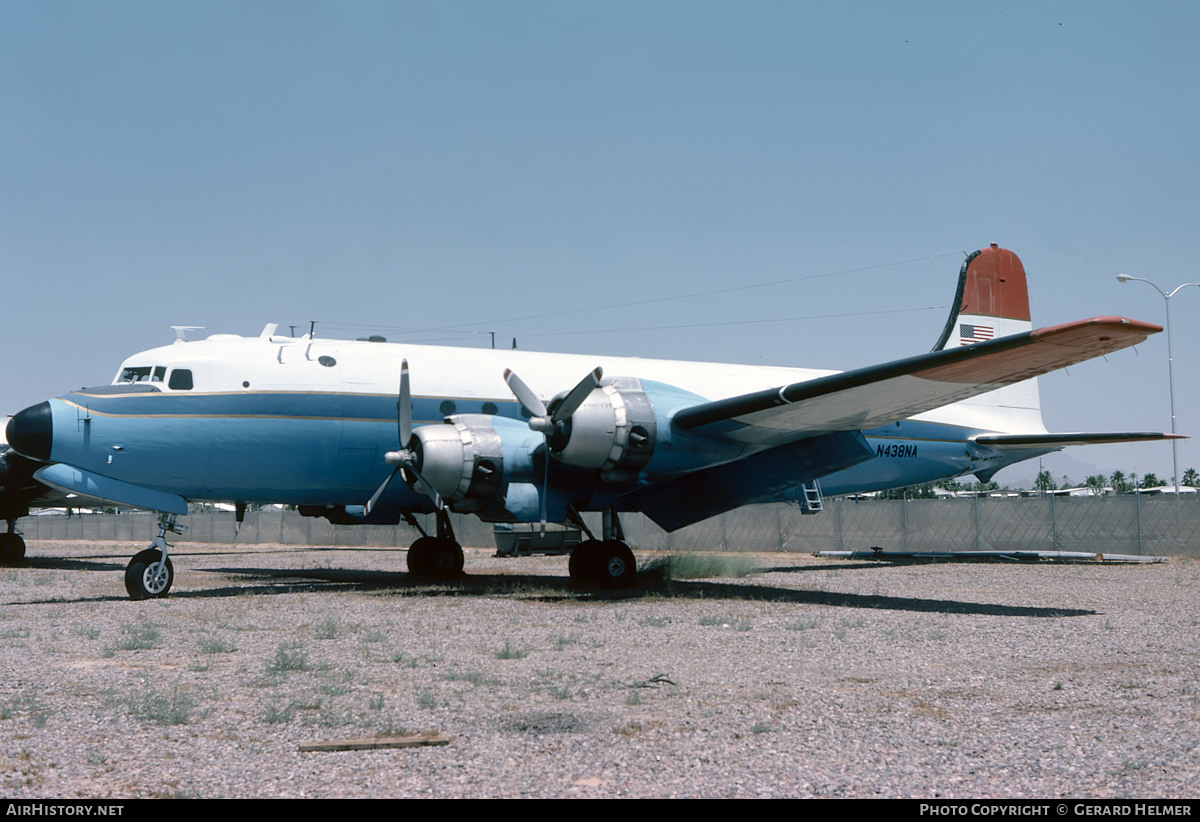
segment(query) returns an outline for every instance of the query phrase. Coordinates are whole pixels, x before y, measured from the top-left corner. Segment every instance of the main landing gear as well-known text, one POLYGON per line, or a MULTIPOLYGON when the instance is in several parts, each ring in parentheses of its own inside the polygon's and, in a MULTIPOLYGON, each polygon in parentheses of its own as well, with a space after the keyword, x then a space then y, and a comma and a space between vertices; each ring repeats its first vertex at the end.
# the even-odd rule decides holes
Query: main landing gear
POLYGON ((426 535, 411 515, 406 514, 405 518, 421 532, 422 536, 413 543, 408 552, 407 559, 408 572, 415 577, 431 579, 451 579, 461 575, 464 567, 464 556, 462 548, 455 537, 448 514, 445 509, 438 509, 437 514, 437 536, 426 535))
POLYGON ((0 534, 0 565, 18 565, 23 559, 27 550, 22 536, 15 531, 16 520, 9 519, 8 524, 8 531, 0 534))
POLYGON ((125 587, 132 600, 140 600, 165 597, 169 591, 173 581, 173 566, 167 554, 169 545, 166 540, 166 533, 182 534, 186 527, 177 524, 174 516, 163 516, 159 521, 159 532, 149 548, 138 553, 130 560, 125 573, 125 587))
POLYGON ((636 560, 631 550, 624 541, 624 534, 616 511, 610 508, 603 512, 603 538, 598 541, 575 512, 573 518, 589 538, 581 543, 572 550, 568 566, 571 579, 576 585, 613 590, 629 588, 636 583, 636 560))

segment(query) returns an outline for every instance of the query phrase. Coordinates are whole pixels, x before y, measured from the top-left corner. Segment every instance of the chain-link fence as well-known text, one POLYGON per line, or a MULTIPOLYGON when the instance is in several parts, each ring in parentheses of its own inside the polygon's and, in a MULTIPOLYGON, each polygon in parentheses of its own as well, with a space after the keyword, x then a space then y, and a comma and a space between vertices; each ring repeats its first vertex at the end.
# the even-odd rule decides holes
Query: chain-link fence
MULTIPOLYGON (((1200 495, 1125 495, 1096 497, 962 498, 923 500, 827 500, 823 513, 805 516, 794 506, 780 504, 745 507, 668 534, 639 514, 621 517, 628 541, 634 548, 685 551, 707 550, 812 553, 819 551, 879 548, 891 551, 934 552, 985 550, 1073 551, 1095 553, 1200 557, 1200 495)), ((409 526, 347 526, 276 509, 248 512, 236 539, 233 513, 192 513, 183 522, 189 527, 182 540, 206 542, 269 543, 322 546, 408 546, 419 534, 409 526)), ((76 539, 149 541, 156 532, 155 515, 141 512, 111 515, 41 515, 22 519, 22 529, 29 540, 76 539)), ((465 546, 494 546, 492 527, 469 515, 451 515, 454 531, 465 546)), ((593 532, 600 532, 599 515, 584 516, 593 532)), ((436 531, 432 516, 422 522, 427 531, 436 531)))

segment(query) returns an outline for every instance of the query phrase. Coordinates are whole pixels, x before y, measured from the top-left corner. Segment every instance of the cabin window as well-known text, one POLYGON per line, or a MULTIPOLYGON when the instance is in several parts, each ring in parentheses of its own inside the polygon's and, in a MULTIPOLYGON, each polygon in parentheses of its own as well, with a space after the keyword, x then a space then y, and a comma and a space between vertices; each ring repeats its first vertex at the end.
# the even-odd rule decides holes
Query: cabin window
POLYGON ((193 387, 193 378, 191 369, 183 369, 177 368, 172 370, 168 384, 168 387, 173 390, 191 390, 193 387))

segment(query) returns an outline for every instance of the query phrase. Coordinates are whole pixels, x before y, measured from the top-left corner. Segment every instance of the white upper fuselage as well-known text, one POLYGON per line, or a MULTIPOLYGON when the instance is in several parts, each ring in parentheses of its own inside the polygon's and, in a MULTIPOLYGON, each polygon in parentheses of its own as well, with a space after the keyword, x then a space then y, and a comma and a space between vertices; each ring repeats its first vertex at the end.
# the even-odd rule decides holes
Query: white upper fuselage
MULTIPOLYGON (((401 361, 409 360, 413 398, 435 398, 455 404, 417 423, 440 421, 441 417, 461 410, 455 400, 468 400, 473 411, 476 403, 510 404, 514 400, 504 380, 505 369, 513 369, 546 401, 575 384, 587 372, 599 366, 607 377, 635 377, 670 385, 708 400, 718 400, 838 373, 819 369, 576 354, 266 336, 252 337, 218 334, 203 340, 177 343, 137 353, 125 360, 113 383, 134 371, 149 372, 144 379, 165 392, 184 390, 193 395, 277 391, 340 393, 391 396, 397 395, 401 361), (171 389, 173 370, 191 370, 191 388, 171 389)), ((977 430, 1012 432, 1044 432, 1035 393, 1015 386, 919 415, 913 419, 977 430), (996 403, 998 398, 1008 396, 1012 402, 996 403)))

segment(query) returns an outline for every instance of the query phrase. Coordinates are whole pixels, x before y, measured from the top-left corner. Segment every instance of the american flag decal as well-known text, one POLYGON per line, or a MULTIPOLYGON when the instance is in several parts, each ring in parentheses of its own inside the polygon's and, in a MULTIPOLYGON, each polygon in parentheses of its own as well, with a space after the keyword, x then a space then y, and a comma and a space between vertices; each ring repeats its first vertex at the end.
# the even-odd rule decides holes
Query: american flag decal
POLYGON ((992 339, 994 335, 994 327, 971 324, 960 324, 960 345, 966 345, 992 339))

